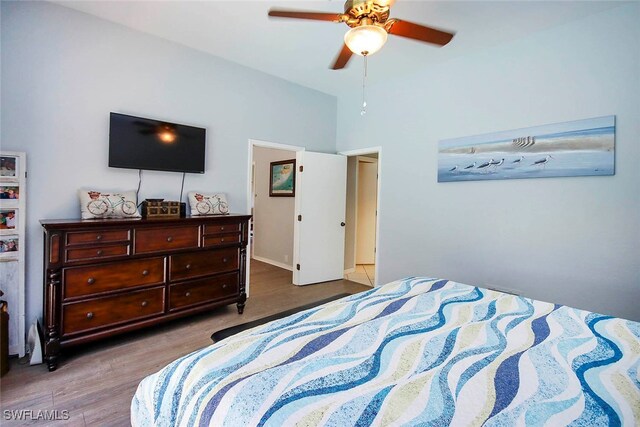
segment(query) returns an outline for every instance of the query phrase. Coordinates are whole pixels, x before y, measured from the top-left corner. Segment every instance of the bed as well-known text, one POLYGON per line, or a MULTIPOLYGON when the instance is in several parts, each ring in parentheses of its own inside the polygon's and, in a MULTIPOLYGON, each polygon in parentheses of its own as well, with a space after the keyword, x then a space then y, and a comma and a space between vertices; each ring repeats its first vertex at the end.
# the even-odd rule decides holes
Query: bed
POLYGON ((504 426, 519 425, 640 425, 640 323, 444 280, 412 277, 341 299, 243 332, 181 358, 141 382, 131 404, 131 421, 134 426, 267 426, 470 425, 504 426))

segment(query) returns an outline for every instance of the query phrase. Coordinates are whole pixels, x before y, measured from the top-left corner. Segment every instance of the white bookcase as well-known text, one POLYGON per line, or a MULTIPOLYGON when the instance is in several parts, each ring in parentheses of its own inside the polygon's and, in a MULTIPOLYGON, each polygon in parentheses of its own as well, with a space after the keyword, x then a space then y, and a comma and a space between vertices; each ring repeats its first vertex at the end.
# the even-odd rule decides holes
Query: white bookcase
POLYGON ((10 319, 9 324, 9 354, 17 354, 21 357, 25 355, 25 255, 26 251, 25 242, 26 208, 26 154, 22 152, 16 152, 0 151, 0 288, 4 293, 3 300, 7 301, 10 319))

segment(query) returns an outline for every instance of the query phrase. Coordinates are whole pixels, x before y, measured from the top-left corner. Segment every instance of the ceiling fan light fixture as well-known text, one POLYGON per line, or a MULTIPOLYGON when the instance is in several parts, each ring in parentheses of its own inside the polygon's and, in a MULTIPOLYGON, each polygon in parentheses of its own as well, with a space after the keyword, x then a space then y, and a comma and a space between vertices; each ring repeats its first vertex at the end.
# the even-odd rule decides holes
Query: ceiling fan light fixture
POLYGON ((377 52, 386 43, 387 37, 387 33, 385 29, 376 25, 363 25, 352 28, 345 34, 344 39, 345 43, 353 53, 363 56, 371 55, 377 52))

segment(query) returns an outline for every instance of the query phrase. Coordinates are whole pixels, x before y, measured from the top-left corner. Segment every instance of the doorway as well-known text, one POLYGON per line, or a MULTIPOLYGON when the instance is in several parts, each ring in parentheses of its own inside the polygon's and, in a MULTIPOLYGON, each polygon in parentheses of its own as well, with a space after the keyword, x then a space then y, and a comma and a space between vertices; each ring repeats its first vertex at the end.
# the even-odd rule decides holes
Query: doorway
POLYGON ((249 227, 249 242, 247 250, 249 257, 247 265, 247 295, 249 295, 251 259, 262 262, 293 272, 293 249, 294 239, 293 232, 295 212, 295 197, 270 197, 269 190, 270 185, 271 163, 287 160, 295 159, 297 151, 304 151, 304 147, 300 147, 255 140, 249 140, 248 188, 247 201, 249 212, 252 216, 249 227))
POLYGON ((374 287, 376 285, 378 234, 379 183, 380 169, 380 147, 373 148, 340 153, 347 156, 347 194, 346 211, 347 227, 345 231, 345 279, 374 287))
MULTIPOLYGON (((351 234, 355 236, 356 218, 347 219, 345 213, 347 178, 347 162, 350 157, 361 163, 375 163, 377 167, 375 191, 371 189, 368 194, 374 193, 375 214, 379 213, 379 194, 381 171, 381 148, 377 147, 334 154, 310 152, 301 147, 254 140, 249 140, 247 175, 247 209, 254 217, 250 223, 253 228, 247 251, 257 260, 269 260, 272 265, 292 270, 292 282, 297 285, 304 285, 344 279, 345 269, 345 248, 354 256, 349 273, 355 272, 355 237, 347 237, 346 228, 354 229, 351 234), (289 264, 281 251, 274 257, 264 257, 259 249, 260 229, 265 229, 255 220, 259 215, 259 207, 254 203, 261 194, 254 190, 260 185, 259 166, 253 157, 256 148, 264 148, 287 151, 296 158, 295 192, 293 217, 285 213, 282 218, 287 217, 294 223, 293 244, 293 258, 289 264)), ((368 286, 377 285, 378 269, 379 226, 378 216, 374 214, 373 219, 375 233, 370 240, 376 243, 371 249, 374 259, 372 264, 368 264, 368 286)), ((250 291, 250 279, 251 257, 247 265, 247 295, 250 291)), ((279 226, 272 229, 280 230, 279 226)))

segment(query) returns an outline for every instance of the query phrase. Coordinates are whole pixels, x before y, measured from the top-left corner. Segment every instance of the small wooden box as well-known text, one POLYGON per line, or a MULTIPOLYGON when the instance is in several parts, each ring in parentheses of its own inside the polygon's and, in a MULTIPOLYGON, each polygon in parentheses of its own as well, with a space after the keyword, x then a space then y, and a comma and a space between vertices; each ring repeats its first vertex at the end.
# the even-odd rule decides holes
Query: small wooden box
POLYGON ((151 201, 145 200, 142 205, 142 214, 143 218, 151 219, 158 218, 180 218, 180 212, 181 206, 180 202, 170 201, 151 201))

